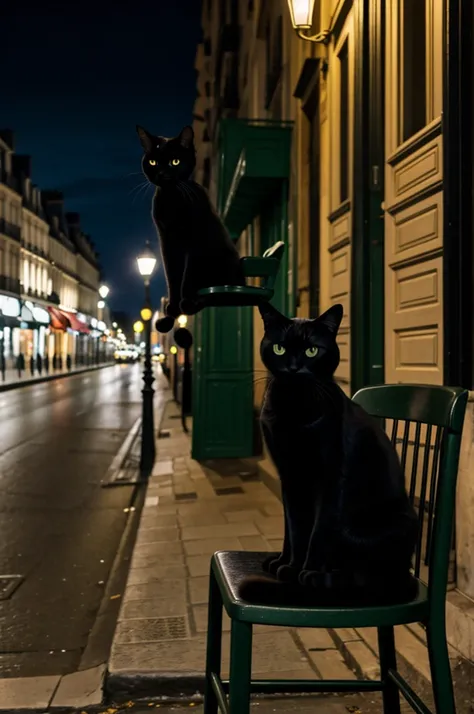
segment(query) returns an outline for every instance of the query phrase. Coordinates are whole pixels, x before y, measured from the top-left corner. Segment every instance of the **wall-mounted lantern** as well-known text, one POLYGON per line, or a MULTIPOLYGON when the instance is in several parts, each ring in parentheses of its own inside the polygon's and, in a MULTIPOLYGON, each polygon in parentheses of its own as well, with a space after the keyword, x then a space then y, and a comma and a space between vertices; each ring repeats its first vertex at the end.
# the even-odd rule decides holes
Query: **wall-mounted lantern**
POLYGON ((289 9, 292 25, 301 39, 312 42, 324 44, 328 44, 330 37, 330 30, 325 30, 314 35, 309 35, 305 33, 313 27, 313 17, 316 0, 288 0, 289 9))

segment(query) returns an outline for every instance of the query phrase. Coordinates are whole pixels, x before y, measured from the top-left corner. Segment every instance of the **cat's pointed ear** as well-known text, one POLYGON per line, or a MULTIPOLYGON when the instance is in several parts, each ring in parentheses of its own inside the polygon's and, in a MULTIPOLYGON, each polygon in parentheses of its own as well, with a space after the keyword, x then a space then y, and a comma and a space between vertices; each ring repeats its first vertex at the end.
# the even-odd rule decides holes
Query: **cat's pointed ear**
POLYGON ((343 306, 340 304, 335 304, 320 316, 313 321, 319 325, 324 325, 329 331, 332 335, 336 335, 343 317, 343 306))
POLYGON ((186 126, 181 132, 179 136, 180 143, 182 147, 188 149, 193 146, 194 138, 194 132, 191 126, 186 126))
POLYGON ((150 152, 156 144, 155 137, 148 132, 140 125, 136 125, 136 129, 141 143, 142 147, 146 153, 150 152))
POLYGON ((265 328, 268 329, 272 327, 283 326, 289 323, 291 321, 282 314, 268 302, 263 302, 258 305, 259 311, 262 317, 264 324, 265 328))

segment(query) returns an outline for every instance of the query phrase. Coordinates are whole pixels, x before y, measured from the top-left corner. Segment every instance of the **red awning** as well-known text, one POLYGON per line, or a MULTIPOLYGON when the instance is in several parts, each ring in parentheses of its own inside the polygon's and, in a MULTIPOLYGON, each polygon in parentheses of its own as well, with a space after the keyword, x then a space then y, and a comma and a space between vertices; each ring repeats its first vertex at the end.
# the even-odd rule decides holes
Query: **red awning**
POLYGON ((69 326, 69 321, 67 317, 57 308, 48 306, 48 311, 51 317, 51 327, 55 329, 66 331, 69 326))
POLYGON ((85 334, 89 334, 90 330, 87 324, 77 318, 75 314, 65 311, 63 311, 55 307, 48 307, 48 310, 51 316, 51 326, 56 329, 60 329, 66 331, 69 327, 74 330, 85 334))
POLYGON ((66 312, 62 312, 67 318, 70 324, 71 329, 84 334, 90 334, 90 329, 86 323, 78 319, 74 313, 66 312))

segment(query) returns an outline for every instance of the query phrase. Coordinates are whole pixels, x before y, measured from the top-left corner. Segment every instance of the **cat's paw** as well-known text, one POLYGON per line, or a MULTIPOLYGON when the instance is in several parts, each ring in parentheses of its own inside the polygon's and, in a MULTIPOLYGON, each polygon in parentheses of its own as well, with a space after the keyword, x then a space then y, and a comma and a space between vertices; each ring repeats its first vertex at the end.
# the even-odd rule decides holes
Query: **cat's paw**
POLYGON ((278 568, 276 575, 278 580, 289 583, 298 583, 299 569, 293 566, 289 565, 283 565, 278 568))
POLYGON ((155 325, 158 332, 164 334, 170 332, 173 327, 175 321, 173 317, 167 316, 157 320, 155 325))
POLYGON ((275 557, 275 555, 271 555, 264 560, 262 564, 262 569, 266 572, 274 576, 276 576, 279 567, 283 566, 285 564, 282 555, 275 557))
POLYGON ((301 585, 308 587, 320 587, 324 586, 327 573, 317 570, 302 570, 299 575, 298 580, 301 585))
POLYGON ((199 311, 200 307, 198 301, 189 299, 187 298, 183 298, 180 303, 180 310, 181 314, 189 315, 193 315, 199 311))

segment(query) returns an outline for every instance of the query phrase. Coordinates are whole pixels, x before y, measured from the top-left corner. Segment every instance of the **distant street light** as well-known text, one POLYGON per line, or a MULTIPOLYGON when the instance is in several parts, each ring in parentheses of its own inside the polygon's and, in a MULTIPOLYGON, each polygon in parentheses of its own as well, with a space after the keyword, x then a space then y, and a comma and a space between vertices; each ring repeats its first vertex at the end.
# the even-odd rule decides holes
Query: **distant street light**
POLYGON ((180 315, 177 319, 177 320, 179 327, 183 328, 186 327, 188 321, 188 317, 185 315, 180 315))
POLYGON ((110 291, 109 287, 106 285, 101 285, 98 292, 101 298, 106 299, 110 291))
POLYGON ((98 309, 104 309, 105 307, 105 301, 103 300, 99 300, 97 304, 98 309))
POLYGON ((139 334, 140 333, 144 330, 144 326, 143 322, 139 321, 136 321, 133 326, 133 328, 134 332, 139 334))
POLYGON ((142 477, 148 478, 152 470, 155 459, 155 444, 153 398, 154 394, 153 385, 154 379, 152 370, 151 349, 151 320, 153 313, 151 306, 150 281, 156 266, 157 260, 147 241, 144 251, 137 258, 138 269, 144 280, 145 292, 145 303, 140 314, 145 327, 145 354, 143 379, 144 383, 142 407, 142 440, 141 445, 140 468, 142 477))

